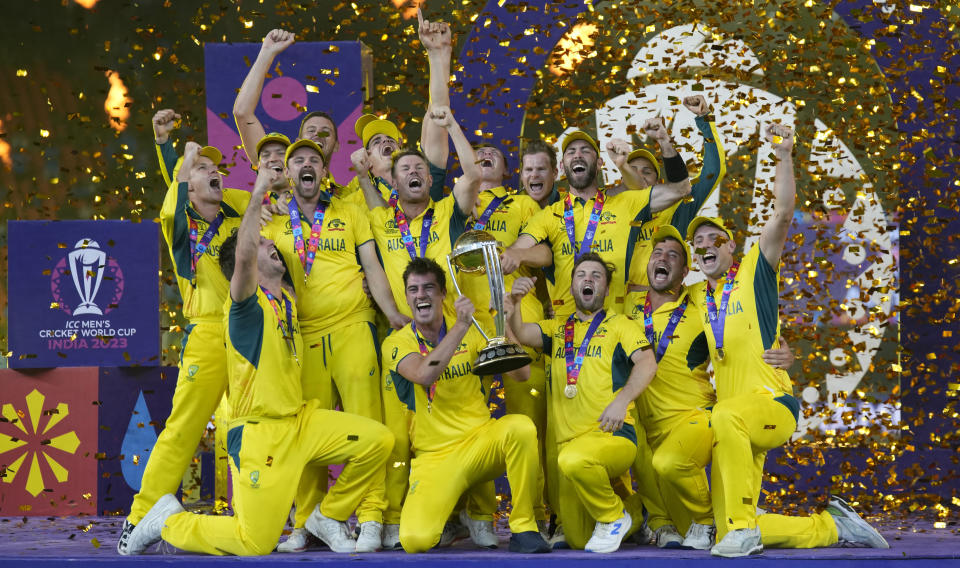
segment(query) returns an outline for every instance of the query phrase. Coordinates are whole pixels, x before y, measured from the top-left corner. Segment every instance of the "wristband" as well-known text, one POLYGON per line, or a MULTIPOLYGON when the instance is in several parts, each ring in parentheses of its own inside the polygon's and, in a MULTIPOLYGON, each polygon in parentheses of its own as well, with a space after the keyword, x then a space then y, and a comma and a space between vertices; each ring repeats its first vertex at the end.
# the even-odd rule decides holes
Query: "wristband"
POLYGON ((689 177, 688 171, 685 162, 681 156, 678 154, 675 156, 663 159, 664 163, 665 176, 668 182, 674 183, 682 181, 689 177))

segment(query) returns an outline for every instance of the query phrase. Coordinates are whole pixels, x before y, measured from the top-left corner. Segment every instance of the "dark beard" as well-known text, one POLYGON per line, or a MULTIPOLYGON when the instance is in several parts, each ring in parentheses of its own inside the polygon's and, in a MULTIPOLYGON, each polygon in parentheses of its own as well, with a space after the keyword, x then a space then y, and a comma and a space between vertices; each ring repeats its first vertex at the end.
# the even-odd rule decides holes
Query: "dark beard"
POLYGON ((586 189, 588 187, 593 184, 597 177, 597 161, 592 164, 588 164, 586 172, 584 174, 584 181, 580 182, 575 182, 573 176, 578 174, 571 173, 568 177, 569 185, 575 189, 580 190, 586 189))

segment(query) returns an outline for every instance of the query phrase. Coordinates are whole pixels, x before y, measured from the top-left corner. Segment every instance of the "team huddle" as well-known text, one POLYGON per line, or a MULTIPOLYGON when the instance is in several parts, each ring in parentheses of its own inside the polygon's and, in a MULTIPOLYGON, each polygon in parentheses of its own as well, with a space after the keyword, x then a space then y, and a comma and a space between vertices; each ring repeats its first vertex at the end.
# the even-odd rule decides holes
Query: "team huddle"
POLYGON ((160 539, 181 550, 211 554, 255 555, 304 552, 315 538, 338 554, 400 548, 416 554, 467 536, 479 547, 498 547, 493 521, 499 506, 493 480, 505 473, 510 487, 509 551, 536 554, 566 547, 608 554, 625 542, 701 550, 730 557, 762 553, 763 547, 888 546, 883 537, 838 496, 823 511, 804 518, 767 513, 757 507, 766 452, 787 442, 796 429, 799 406, 787 370, 794 357, 779 335, 779 266, 795 207, 792 129, 771 123, 764 133, 776 156, 773 210, 754 245, 741 252, 725 220, 698 214, 725 176, 725 158, 707 98, 678 92, 703 137, 702 170, 693 179, 659 117, 641 125, 660 155, 614 139, 603 150, 622 175, 620 186, 602 185, 602 149, 588 133, 577 130, 560 137, 560 153, 542 140, 521 140, 519 190, 503 187, 509 171, 503 152, 492 144, 471 145, 449 108, 452 39, 448 24, 420 19, 419 38, 429 60, 430 100, 423 118, 419 149, 407 148, 394 121, 364 114, 353 127, 363 146, 350 156, 356 176, 343 186, 327 170, 339 146, 336 123, 323 111, 307 113, 295 138, 266 132, 254 114, 269 67, 295 38, 285 30, 270 31, 237 96, 234 111, 244 150, 258 173, 251 192, 222 187, 221 150, 187 141, 179 157, 170 138, 179 117, 174 110, 157 111, 153 123, 162 175, 168 187, 160 216, 188 322, 171 413, 150 457, 117 545, 119 554, 141 554, 160 539), (211 416, 226 395, 228 418, 227 446, 232 482, 232 517, 186 513, 174 494, 211 416), (447 258, 466 231, 485 231, 500 243, 504 290, 492 295, 487 276, 447 270, 447 258), (474 374, 477 356, 487 343, 476 327, 492 331, 495 310, 506 319, 507 337, 525 348, 530 364, 494 377, 474 374), (488 400, 499 384, 507 414, 493 419, 488 400), (451 142, 461 170, 448 192, 446 185, 451 142), (707 279, 685 287, 684 280, 695 265, 707 279), (327 480, 329 465, 344 466, 332 487, 327 480), (294 529, 279 543, 288 520, 294 529))

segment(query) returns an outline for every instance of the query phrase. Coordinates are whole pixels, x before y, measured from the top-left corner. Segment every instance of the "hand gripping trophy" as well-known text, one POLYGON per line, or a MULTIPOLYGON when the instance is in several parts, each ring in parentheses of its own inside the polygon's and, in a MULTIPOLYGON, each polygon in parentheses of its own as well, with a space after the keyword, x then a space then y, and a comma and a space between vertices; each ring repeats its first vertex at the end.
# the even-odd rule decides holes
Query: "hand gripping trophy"
POLYGON ((473 373, 480 376, 502 374, 522 367, 530 363, 531 359, 521 347, 508 341, 505 336, 504 296, 505 287, 499 259, 503 246, 495 238, 485 231, 479 230, 471 230, 463 233, 456 241, 452 251, 447 257, 448 268, 455 288, 458 294, 463 295, 456 277, 455 266, 462 272, 482 274, 486 273, 491 293, 495 336, 491 337, 483 330, 475 317, 473 323, 487 341, 487 346, 481 350, 472 370, 473 373))

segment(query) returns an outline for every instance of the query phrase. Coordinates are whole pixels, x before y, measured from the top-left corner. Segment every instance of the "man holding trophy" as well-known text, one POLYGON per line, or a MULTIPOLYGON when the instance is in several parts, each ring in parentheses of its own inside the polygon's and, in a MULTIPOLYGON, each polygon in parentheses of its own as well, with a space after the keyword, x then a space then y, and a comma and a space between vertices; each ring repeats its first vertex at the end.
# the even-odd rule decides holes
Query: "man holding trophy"
MULTIPOLYGON (((512 495, 510 551, 535 554, 552 550, 539 533, 533 510, 537 494, 538 455, 536 430, 530 419, 522 415, 510 415, 491 420, 478 375, 510 370, 529 361, 523 350, 502 338, 503 320, 502 309, 497 318, 499 335, 484 349, 481 334, 472 329, 474 306, 469 299, 461 295, 454 303, 456 318, 444 318, 443 308, 447 288, 445 272, 435 261, 414 257, 403 272, 404 290, 414 322, 388 337, 383 346, 383 367, 390 375, 398 397, 416 415, 413 442, 416 455, 411 464, 409 488, 400 517, 400 541, 406 552, 425 552, 439 543, 446 521, 462 495, 472 487, 496 478, 506 470, 512 495)), ((472 249, 458 243, 450 257, 465 266, 487 270, 494 268, 492 279, 499 275, 497 258, 482 252, 471 260, 477 249, 489 248, 489 243, 472 249)), ((470 518, 461 512, 461 519, 469 524, 470 518)), ((502 300, 502 279, 498 297, 502 300)))

